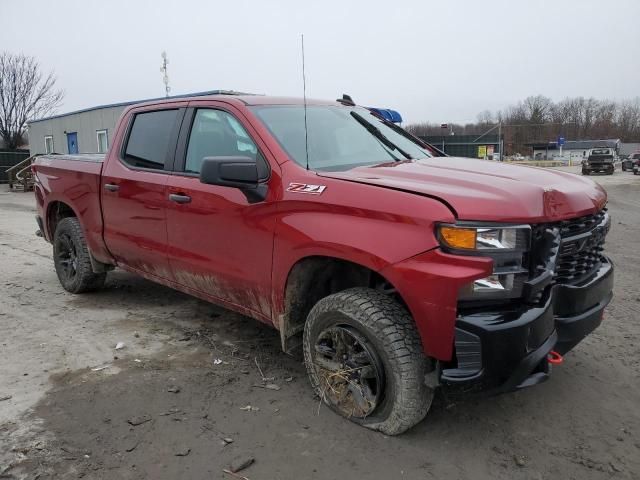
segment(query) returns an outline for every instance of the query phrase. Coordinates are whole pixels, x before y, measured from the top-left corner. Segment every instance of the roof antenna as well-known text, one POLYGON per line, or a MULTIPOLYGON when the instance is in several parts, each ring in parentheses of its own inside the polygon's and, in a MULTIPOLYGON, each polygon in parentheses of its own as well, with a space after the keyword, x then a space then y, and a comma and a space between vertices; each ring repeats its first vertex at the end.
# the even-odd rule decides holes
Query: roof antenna
POLYGON ((304 34, 301 34, 301 42, 302 64, 303 92, 304 117, 305 137, 306 166, 306 169, 309 170, 309 157, 308 140, 307 117, 306 87, 305 63, 304 46, 304 34))

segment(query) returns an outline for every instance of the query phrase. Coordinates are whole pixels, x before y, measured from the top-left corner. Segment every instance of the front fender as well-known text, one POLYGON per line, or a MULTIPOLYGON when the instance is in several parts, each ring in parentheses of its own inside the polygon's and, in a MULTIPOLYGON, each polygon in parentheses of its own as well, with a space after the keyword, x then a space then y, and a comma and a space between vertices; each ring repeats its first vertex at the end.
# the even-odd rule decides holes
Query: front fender
POLYGON ((406 202, 400 214, 386 211, 384 203, 377 210, 332 205, 318 202, 287 202, 279 213, 275 231, 273 273, 272 277, 274 314, 276 325, 278 315, 285 311, 285 292, 288 276, 295 264, 304 258, 318 256, 342 259, 368 268, 379 273, 388 266, 434 248, 438 245, 434 233, 435 221, 424 218, 428 212, 430 218, 442 221, 453 218, 447 207, 432 199, 404 194, 412 203, 406 202))
POLYGON ((446 362, 452 359, 458 296, 459 289, 473 280, 490 275, 493 269, 493 259, 486 257, 458 256, 445 253, 438 248, 412 258, 388 266, 380 272, 386 279, 392 283, 409 308, 421 338, 424 352, 429 356, 446 362))

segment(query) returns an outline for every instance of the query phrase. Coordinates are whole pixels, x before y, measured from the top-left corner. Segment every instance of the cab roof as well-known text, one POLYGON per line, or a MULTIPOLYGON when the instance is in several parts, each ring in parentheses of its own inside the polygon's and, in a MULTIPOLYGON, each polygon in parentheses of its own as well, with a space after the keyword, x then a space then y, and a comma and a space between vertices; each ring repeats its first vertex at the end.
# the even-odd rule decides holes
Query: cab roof
MULTIPOLYGON (((288 105, 304 105, 304 99, 301 97, 287 97, 260 95, 210 95, 206 96, 189 97, 190 101, 222 100, 228 103, 241 103, 248 106, 288 105)), ((340 102, 317 99, 306 99, 307 105, 329 105, 340 106, 340 102)))

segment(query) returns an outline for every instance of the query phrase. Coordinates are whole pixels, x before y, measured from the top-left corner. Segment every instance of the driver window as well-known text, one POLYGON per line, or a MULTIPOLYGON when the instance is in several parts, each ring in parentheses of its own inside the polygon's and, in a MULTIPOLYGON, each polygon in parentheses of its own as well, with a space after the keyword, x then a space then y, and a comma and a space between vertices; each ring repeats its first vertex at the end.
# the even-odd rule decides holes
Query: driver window
POLYGON ((192 173, 200 173, 201 166, 203 158, 217 156, 238 156, 256 158, 258 151, 256 146, 240 123, 231 115, 221 110, 205 109, 198 109, 194 118, 187 149, 185 168, 185 172, 192 173))

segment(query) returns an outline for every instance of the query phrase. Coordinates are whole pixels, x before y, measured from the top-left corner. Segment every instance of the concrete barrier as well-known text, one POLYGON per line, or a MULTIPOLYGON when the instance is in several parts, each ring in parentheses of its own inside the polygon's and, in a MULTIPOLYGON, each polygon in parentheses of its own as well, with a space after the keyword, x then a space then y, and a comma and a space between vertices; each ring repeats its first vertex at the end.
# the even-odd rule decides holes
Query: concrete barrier
POLYGON ((508 160, 504 162, 513 164, 533 166, 542 167, 551 167, 568 166, 567 162, 557 161, 540 160, 518 161, 508 161, 508 160))

